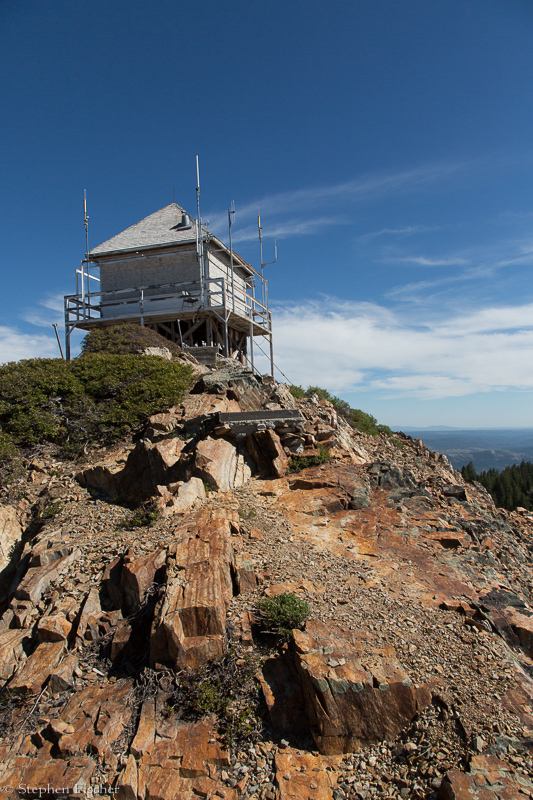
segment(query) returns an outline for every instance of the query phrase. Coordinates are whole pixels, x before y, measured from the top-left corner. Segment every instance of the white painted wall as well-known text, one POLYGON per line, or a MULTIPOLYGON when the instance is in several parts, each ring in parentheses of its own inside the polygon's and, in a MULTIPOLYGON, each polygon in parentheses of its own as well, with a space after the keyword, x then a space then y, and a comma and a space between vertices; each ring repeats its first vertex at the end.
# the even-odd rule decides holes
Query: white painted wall
MULTIPOLYGON (((200 290, 200 267, 196 259, 196 249, 192 247, 174 249, 170 252, 138 255, 126 254, 112 258, 105 258, 98 261, 100 270, 100 288, 102 292, 133 289, 146 286, 158 286, 171 283, 189 284, 186 289, 198 297, 200 290)), ((125 292, 115 297, 105 299, 102 308, 102 316, 108 318, 141 315, 140 305, 137 301, 138 292, 125 292)), ((184 303, 180 295, 181 289, 176 289, 177 297, 160 300, 149 300, 151 296, 172 291, 168 289, 150 289, 144 291, 144 311, 145 315, 191 310, 190 306, 184 303)), ((204 254, 207 264, 207 273, 210 278, 224 278, 227 282, 226 287, 228 308, 234 309, 231 300, 231 278, 229 264, 206 247, 204 254)), ((248 316, 246 299, 247 287, 246 279, 234 269, 235 312, 243 316, 248 316)), ((222 304, 222 293, 211 297, 211 306, 218 306, 222 304)), ((210 284, 211 291, 216 291, 216 285, 210 284)))

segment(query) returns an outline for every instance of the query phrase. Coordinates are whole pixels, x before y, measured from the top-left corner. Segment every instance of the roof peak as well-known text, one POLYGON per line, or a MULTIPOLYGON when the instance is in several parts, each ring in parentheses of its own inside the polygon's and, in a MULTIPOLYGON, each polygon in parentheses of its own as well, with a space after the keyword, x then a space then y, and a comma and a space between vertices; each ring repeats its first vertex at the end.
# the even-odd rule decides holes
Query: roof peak
POLYGON ((108 253, 125 251, 152 246, 175 244, 193 239, 195 235, 193 231, 195 226, 195 221, 182 206, 173 201, 173 202, 143 218, 138 222, 97 246, 90 251, 90 256, 96 256, 108 253))

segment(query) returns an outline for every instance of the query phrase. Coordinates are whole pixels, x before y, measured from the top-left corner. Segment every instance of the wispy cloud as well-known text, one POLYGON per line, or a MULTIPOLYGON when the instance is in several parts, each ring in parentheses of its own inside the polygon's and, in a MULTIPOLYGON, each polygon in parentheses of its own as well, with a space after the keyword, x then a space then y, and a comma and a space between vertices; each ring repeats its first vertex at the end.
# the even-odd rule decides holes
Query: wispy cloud
POLYGON ((441 226, 412 225, 412 226, 393 228, 386 228, 360 235, 358 239, 363 242, 378 238, 385 236, 392 236, 405 237, 415 235, 420 233, 433 232, 441 229, 441 226))
POLYGON ((402 263, 407 265, 432 268, 445 267, 458 267, 459 269, 440 272, 432 279, 426 278, 420 281, 412 281, 413 273, 408 276, 412 279, 404 285, 391 287, 384 296, 395 301, 422 303, 426 300, 437 290, 459 284, 482 282, 484 286, 489 286, 489 280, 496 280, 499 272, 508 281, 511 275, 508 268, 516 267, 518 276, 522 268, 533 264, 533 242, 526 238, 519 239, 502 237, 496 240, 492 239, 489 244, 474 245, 459 251, 444 253, 438 256, 424 256, 409 254, 400 255, 398 246, 392 251, 380 251, 374 258, 381 263, 402 263))
POLYGON ((411 282, 401 286, 394 287, 386 293, 386 297, 395 301, 408 302, 420 304, 427 303, 435 293, 445 288, 450 289, 456 285, 471 282, 475 283, 493 273, 494 269, 484 265, 468 269, 452 274, 446 274, 431 280, 426 280, 411 282))
POLYGON ((276 361, 292 382, 303 385, 314 384, 320 374, 322 385, 337 393, 377 391, 384 397, 410 396, 427 399, 460 396, 481 392, 512 390, 533 390, 533 373, 523 367, 533 360, 533 304, 499 307, 486 307, 464 315, 453 314, 437 322, 421 313, 415 317, 392 311, 379 305, 351 303, 333 298, 325 298, 321 301, 286 304, 276 309, 274 319, 276 361))
MULTIPOLYGON (((331 217, 319 217, 306 220, 291 220, 271 226, 263 232, 263 238, 277 238, 281 239, 299 235, 306 235, 316 233, 325 227, 339 224, 339 219, 331 217)), ((232 243, 238 244, 239 242, 258 240, 258 229, 257 225, 250 225, 243 229, 237 231, 232 238, 232 243)))
POLYGON ((385 260, 395 262, 408 263, 416 265, 433 267, 440 266, 454 266, 467 265, 469 262, 465 259, 460 257, 438 258, 433 258, 421 256, 408 256, 404 257, 391 257, 385 260))
POLYGON ((64 317, 63 294, 55 293, 48 293, 46 296, 38 301, 37 307, 27 308, 21 315, 23 320, 28 323, 35 326, 48 328, 55 323, 60 326, 64 326, 64 317))
MULTIPOLYGON (((236 208, 235 242, 239 235, 238 226, 244 223, 244 230, 250 226, 249 220, 254 218, 259 214, 268 218, 275 227, 280 215, 291 214, 293 219, 293 227, 314 222, 308 215, 310 211, 334 208, 341 204, 367 202, 401 194, 423 191, 437 182, 445 180, 459 172, 467 166, 466 162, 454 163, 427 164, 408 170, 366 174, 348 181, 322 186, 311 186, 261 197, 236 208), (295 211, 300 215, 305 215, 305 219, 294 218, 295 211)), ((209 213, 211 231, 222 237, 227 229, 227 211, 209 213)))
POLYGON ((1 363, 39 357, 57 357, 59 354, 57 343, 55 336, 35 335, 21 332, 17 328, 4 326, 0 326, 0 343, 1 363))

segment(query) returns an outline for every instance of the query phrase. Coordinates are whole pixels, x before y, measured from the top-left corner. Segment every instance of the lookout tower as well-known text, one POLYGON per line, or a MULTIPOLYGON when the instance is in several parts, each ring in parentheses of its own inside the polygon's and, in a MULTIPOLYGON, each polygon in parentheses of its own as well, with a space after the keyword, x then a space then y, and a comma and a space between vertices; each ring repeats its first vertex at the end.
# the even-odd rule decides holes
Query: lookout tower
POLYGON ((211 233, 205 225, 192 218, 182 207, 173 202, 89 251, 76 273, 76 293, 65 297, 66 358, 70 360, 70 335, 75 328, 86 330, 122 322, 136 323, 151 328, 184 348, 209 347, 226 356, 234 357, 254 368, 254 337, 265 337, 270 347, 271 372, 273 373, 272 323, 266 281, 253 267, 211 233))

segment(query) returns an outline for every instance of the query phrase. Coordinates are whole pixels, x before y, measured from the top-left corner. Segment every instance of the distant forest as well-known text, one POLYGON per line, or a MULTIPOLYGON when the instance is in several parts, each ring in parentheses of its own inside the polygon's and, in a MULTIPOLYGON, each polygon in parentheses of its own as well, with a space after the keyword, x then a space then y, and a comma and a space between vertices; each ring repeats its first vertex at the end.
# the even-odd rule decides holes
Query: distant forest
POLYGON ((519 506, 533 511, 533 463, 522 461, 520 465, 514 465, 506 467, 500 472, 493 468, 477 474, 472 462, 462 467, 461 472, 465 480, 479 482, 488 490, 497 506, 509 510, 513 510, 519 506))

